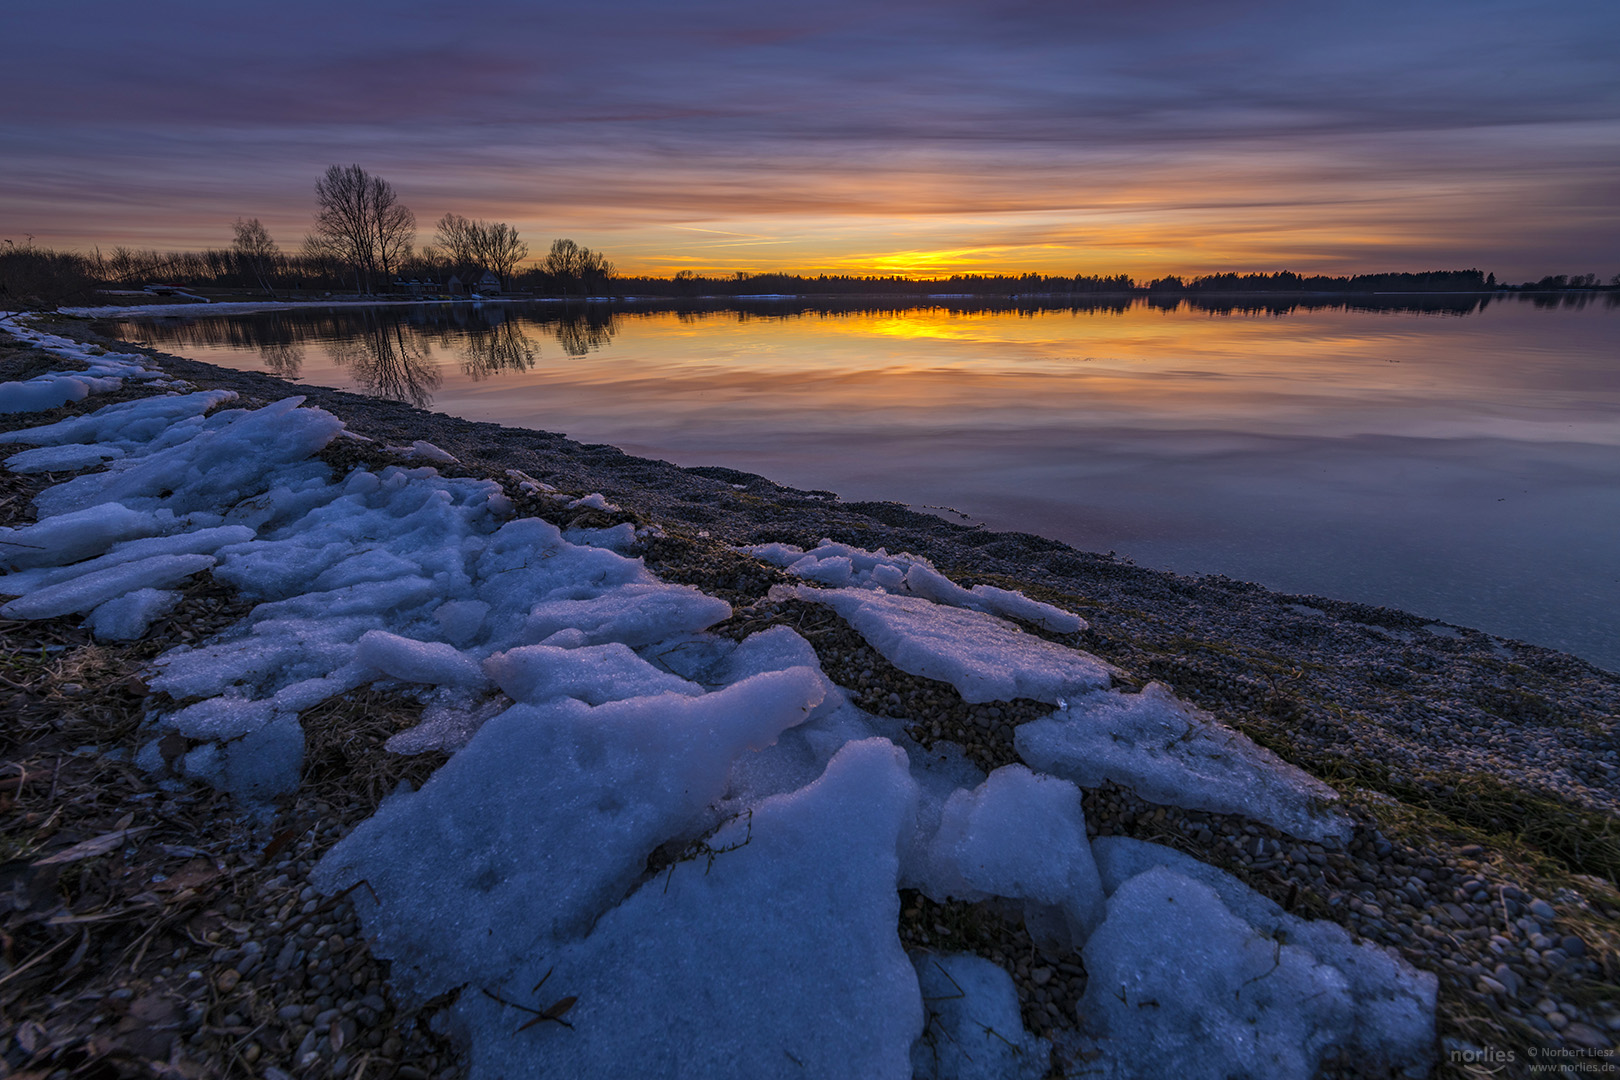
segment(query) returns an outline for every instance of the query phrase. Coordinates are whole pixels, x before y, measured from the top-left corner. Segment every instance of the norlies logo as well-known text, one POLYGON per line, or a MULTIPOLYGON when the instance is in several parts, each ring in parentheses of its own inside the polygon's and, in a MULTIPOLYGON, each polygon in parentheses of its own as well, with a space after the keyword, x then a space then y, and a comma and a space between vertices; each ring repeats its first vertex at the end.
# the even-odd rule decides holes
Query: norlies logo
POLYGON ((1455 1064, 1461 1064, 1481 1066, 1489 1073, 1494 1074, 1517 1060, 1514 1050, 1501 1050, 1493 1048, 1468 1048, 1453 1048, 1448 1051, 1449 1060, 1455 1064))

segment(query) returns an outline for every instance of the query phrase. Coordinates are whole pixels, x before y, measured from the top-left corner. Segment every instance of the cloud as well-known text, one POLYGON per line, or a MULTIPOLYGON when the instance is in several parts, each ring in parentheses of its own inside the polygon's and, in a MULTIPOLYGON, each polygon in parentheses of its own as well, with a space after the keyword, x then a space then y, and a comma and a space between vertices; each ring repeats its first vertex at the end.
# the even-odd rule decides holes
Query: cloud
MULTIPOLYGON (((186 245, 222 213, 276 218, 283 233, 303 227, 313 177, 329 163, 357 161, 390 178, 426 221, 448 209, 615 237, 671 225, 755 232, 811 244, 815 232, 778 229, 767 219, 933 218, 1066 213, 1088 231, 1111 215, 1263 214, 1272 206, 1275 230, 1297 229, 1305 208, 1343 226, 1369 221, 1369 198, 1399 223, 1441 191, 1490 216, 1538 189, 1548 202, 1600 190, 1614 176, 1620 119, 1620 7, 1597 0, 1537 8, 1491 0, 1401 4, 1376 0, 1348 9, 1267 1, 1218 5, 1171 0, 1132 5, 946 0, 783 5, 629 0, 609 6, 496 0, 473 8, 416 3, 282 4, 274 9, 160 0, 141 6, 84 2, 29 6, 14 15, 0 93, 31 105, 8 124, 0 218, 6 228, 91 238, 84 221, 159 245, 186 245)), ((1528 261, 1543 236, 1579 244, 1578 232, 1542 213, 1512 242, 1528 261)), ((1600 200, 1596 234, 1613 239, 1612 215, 1600 200)))

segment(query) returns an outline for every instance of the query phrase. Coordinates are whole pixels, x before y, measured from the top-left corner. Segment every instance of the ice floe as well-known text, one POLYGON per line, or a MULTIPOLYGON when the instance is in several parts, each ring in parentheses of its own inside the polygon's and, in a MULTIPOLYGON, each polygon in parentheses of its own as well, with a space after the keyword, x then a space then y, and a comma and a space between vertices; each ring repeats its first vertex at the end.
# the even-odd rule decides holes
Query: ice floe
POLYGON ((1029 766, 1093 789, 1108 780, 1132 790, 1148 801, 1190 809, 1242 814, 1304 839, 1349 838, 1349 821, 1330 808, 1337 794, 1326 784, 1287 763, 1213 717, 1182 702, 1162 683, 1150 683, 1140 694, 1094 693, 1073 700, 1050 716, 1018 726, 1014 747, 1029 766))
POLYGON ((1051 1045, 1024 1030, 1014 983, 1008 973, 993 962, 970 953, 939 954, 924 951, 913 956, 927 1016, 923 1037, 912 1046, 913 1075, 920 1080, 1040 1080, 1048 1074, 1051 1045))
POLYGON ((1111 666, 1093 656, 1024 632, 1005 620, 977 611, 946 606, 921 597, 852 588, 827 589, 799 586, 798 597, 830 606, 887 660, 902 671, 951 684, 966 702, 979 703, 1027 698, 1052 704, 1111 684, 1111 666))
POLYGON ((826 540, 809 552, 790 544, 774 543, 746 547, 741 550, 806 580, 833 587, 850 587, 880 590, 896 594, 917 596, 943 604, 1024 620, 1058 633, 1072 633, 1088 627, 1085 621, 1073 613, 1030 598, 1021 593, 981 584, 966 590, 939 573, 928 560, 910 554, 890 555, 881 548, 874 552, 826 540))

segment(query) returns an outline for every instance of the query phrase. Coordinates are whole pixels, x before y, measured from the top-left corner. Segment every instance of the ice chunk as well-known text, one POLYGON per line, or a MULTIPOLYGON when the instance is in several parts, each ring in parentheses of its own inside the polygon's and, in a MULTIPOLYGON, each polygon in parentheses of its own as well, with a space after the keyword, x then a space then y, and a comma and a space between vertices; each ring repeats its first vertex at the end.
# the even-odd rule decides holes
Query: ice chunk
POLYGON ((1349 837, 1349 821, 1328 807, 1337 797, 1333 789, 1202 712, 1183 703, 1163 684, 1151 683, 1139 694, 1095 693, 1076 700, 1050 716, 1018 726, 1014 743, 1021 758, 1036 770, 1072 780, 1082 787, 1095 788, 1107 780, 1126 787, 1150 802, 1193 809, 1244 815, 1298 837, 1315 840, 1349 837))
POLYGON ((446 451, 425 440, 415 440, 411 445, 410 452, 413 457, 441 463, 457 463, 458 459, 446 451))
POLYGON ((696 696, 703 693, 703 688, 676 675, 656 668, 623 644, 615 642, 604 645, 565 649, 542 645, 522 647, 491 656, 484 663, 484 672, 516 701, 536 704, 562 697, 575 698, 592 705, 667 692, 696 696))
POLYGON ((377 954, 395 960, 395 976, 410 993, 424 998, 467 981, 501 978, 520 959, 546 955, 560 938, 582 933, 636 881, 650 852, 668 839, 698 834, 707 826, 706 807, 722 794, 732 762, 743 751, 764 746, 807 716, 821 698, 816 674, 803 668, 759 676, 697 699, 668 694, 608 703, 595 708, 570 700, 554 706, 517 705, 491 720, 415 794, 394 797, 332 850, 317 868, 317 885, 330 893, 365 878, 381 906, 361 908, 377 954))
POLYGON ((522 633, 531 642, 544 642, 554 634, 565 632, 566 640, 550 642, 568 647, 617 641, 634 647, 701 630, 731 617, 731 605, 689 586, 646 583, 626 585, 613 591, 583 599, 561 599, 541 602, 532 608, 522 633))
POLYGON ((193 554, 189 555, 160 555, 116 565, 33 591, 0 607, 0 614, 7 618, 30 619, 50 618, 75 612, 87 611, 141 587, 162 588, 175 584, 214 565, 215 559, 210 555, 193 554))
POLYGON ((808 580, 831 587, 841 587, 850 584, 853 574, 853 568, 850 558, 841 556, 831 556, 823 559, 807 556, 787 568, 789 572, 808 580))
POLYGON ((230 420, 184 442, 152 453, 115 462, 107 471, 81 476, 40 493, 34 500, 41 516, 50 516, 116 501, 136 510, 166 507, 177 513, 226 508, 264 491, 276 466, 299 462, 326 445, 342 428, 342 422, 322 410, 296 408, 303 399, 294 397, 226 419, 230 420))
POLYGON ((132 641, 141 637, 152 624, 172 610, 181 599, 181 593, 144 587, 104 603, 94 609, 87 622, 95 637, 104 641, 132 641))
POLYGON ((1057 633, 1073 633, 1088 628, 1088 623, 1077 615, 1043 602, 1033 600, 1020 592, 980 584, 973 586, 971 592, 978 607, 991 613, 1025 620, 1057 633))
POLYGON ((379 630, 366 632, 358 641, 355 656, 356 661, 402 681, 424 683, 478 690, 486 685, 485 677, 477 662, 451 645, 440 642, 423 642, 379 630))
POLYGON ((569 529, 564 532, 564 538, 572 544, 601 548, 621 553, 630 552, 638 542, 635 527, 629 523, 622 523, 608 528, 586 529, 569 529))
POLYGON ((1353 1009, 1348 986, 1338 971, 1316 962, 1307 951, 1257 931, 1226 909, 1213 889, 1159 867, 1126 882, 1108 900, 1108 918, 1087 943, 1083 954, 1089 982, 1078 1013, 1103 1052, 1096 1064, 1110 1077, 1158 1077, 1169 1075, 1197 1080, 1222 1080, 1234 1076, 1264 1076, 1287 1080, 1310 1080, 1323 1053, 1336 1044, 1335 1034, 1347 1028, 1353 1009))
POLYGON ((273 702, 266 700, 250 700, 237 697, 221 696, 193 704, 158 720, 159 727, 175 731, 188 738, 222 741, 240 738, 268 724, 276 711, 273 702))
POLYGON ((566 1017, 572 1028, 543 1023, 517 1033, 527 1017, 481 993, 463 993, 454 1011, 470 1042, 471 1077, 702 1077, 714 1080, 809 1077, 910 1080, 910 1048, 923 1029, 923 1010, 916 974, 897 940, 896 839, 913 795, 902 752, 885 740, 873 739, 844 746, 815 784, 761 803, 748 818, 733 821, 707 841, 715 856, 676 864, 601 918, 585 941, 548 952, 523 954, 519 969, 492 991, 509 1000, 524 1000, 549 969, 541 996, 578 998, 566 1017))
POLYGON ((567 503, 567 509, 592 509, 610 512, 618 512, 620 507, 607 501, 601 493, 592 493, 583 497, 575 499, 567 503))
MULTIPOLYGON (((21 594, 33 593, 48 586, 56 586, 119 565, 163 555, 212 554, 223 547, 252 536, 251 530, 238 526, 200 528, 168 535, 128 540, 115 544, 103 555, 67 566, 34 568, 22 571, 0 580, 0 585, 8 586, 21 594)), ((181 525, 166 510, 155 515, 161 525, 171 527, 181 525)))
POLYGON ((116 380, 96 379, 78 375, 48 373, 26 381, 0 383, 0 414, 46 411, 68 403, 82 400, 94 392, 103 392, 116 389, 120 383, 116 380))
POLYGON ((189 419, 199 417, 218 405, 236 399, 234 391, 215 390, 184 395, 169 395, 110 405, 84 416, 71 418, 52 424, 0 434, 0 443, 28 443, 37 446, 56 446, 76 443, 110 445, 129 451, 154 439, 189 419))
POLYGON ((389 752, 404 755, 413 755, 436 750, 455 751, 465 746, 485 723, 509 707, 503 698, 484 702, 475 706, 434 704, 425 708, 420 724, 389 737, 384 746, 389 752))
POLYGON ((1093 852, 1105 892, 1112 894, 1127 881, 1159 866, 1212 889, 1227 909, 1262 934, 1306 949, 1317 962, 1335 968, 1348 984, 1354 1011, 1341 1039, 1368 1073, 1397 1072, 1426 1065, 1432 1049, 1437 981, 1432 974, 1415 970, 1394 953, 1369 942, 1356 942, 1344 928, 1329 921, 1309 921, 1290 914, 1231 875, 1174 849, 1126 837, 1105 837, 1093 842, 1093 852))
POLYGON ((210 779, 215 785, 249 803, 259 803, 297 788, 302 770, 304 751, 304 737, 296 715, 278 711, 264 724, 235 741, 223 744, 220 748, 223 765, 219 779, 210 779))
POLYGON ((1237 1074, 1308 1080, 1327 1051, 1351 1051, 1360 1067, 1377 1074, 1389 1067, 1426 1071, 1433 1039, 1433 975, 1416 977, 1428 991, 1427 1003, 1382 986, 1369 1008, 1355 999, 1365 985, 1319 954, 1309 939, 1296 940, 1291 927, 1254 927, 1230 910, 1214 889, 1161 865, 1124 881, 1109 898, 1107 919, 1088 942, 1083 953, 1089 981, 1078 1012, 1087 1032, 1098 1042, 1100 1075, 1120 1077, 1179 1076, 1220 1080, 1237 1074), (1405 1007, 1412 1011, 1403 1024, 1395 1016, 1405 1007))
POLYGON ((774 543, 741 548, 762 561, 784 568, 793 575, 831 587, 852 587, 912 595, 944 604, 1029 621, 1054 632, 1073 633, 1088 626, 1079 616, 1013 591, 986 585, 965 589, 938 572, 928 560, 909 554, 890 556, 882 547, 875 552, 825 540, 809 553, 793 545, 774 543))
POLYGON ((5 460, 5 466, 14 472, 25 474, 58 471, 77 471, 98 466, 108 460, 124 457, 124 451, 116 447, 100 445, 69 445, 65 446, 44 446, 14 454, 5 460))
POLYGON ((938 832, 945 804, 960 789, 972 790, 986 780, 986 773, 966 757, 961 747, 949 741, 938 741, 926 748, 905 738, 912 775, 919 789, 918 809, 910 833, 902 837, 901 854, 901 883, 903 888, 923 889, 932 876, 933 864, 930 849, 938 832))
POLYGON ((1017 994, 1011 976, 991 961, 972 954, 937 954, 920 951, 913 958, 928 1019, 923 1034, 911 1050, 912 1067, 917 1080, 1041 1080, 1049 1071, 1050 1043, 1029 1034, 1023 1026, 1017 994))
MULTIPOLYGON (((36 524, 14 528, 0 528, 0 567, 15 569, 30 567, 63 565, 102 553, 115 543, 134 537, 150 536, 164 530, 156 514, 138 512, 116 504, 45 519, 36 524)), ((5 580, 0 578, 0 593, 5 592, 5 580)))
POLYGON ((966 702, 1010 701, 1020 697, 1053 703, 1110 685, 1112 667, 1091 655, 1033 636, 998 618, 980 612, 944 606, 921 598, 856 589, 817 589, 801 585, 797 593, 802 599, 828 604, 890 662, 907 673, 952 683, 966 702))
POLYGON ((1052 927, 1056 952, 1078 947, 1101 919, 1105 898, 1091 854, 1078 787, 1067 781, 1036 775, 1020 765, 1009 765, 993 771, 982 785, 972 791, 958 790, 944 804, 937 833, 929 847, 929 870, 921 887, 933 900, 956 899, 975 901, 995 896, 1026 901, 1026 907, 1056 909, 1066 926, 1052 927))
POLYGON ((450 600, 439 606, 434 612, 434 617, 444 638, 452 644, 462 648, 478 637, 490 609, 490 604, 477 600, 450 600))

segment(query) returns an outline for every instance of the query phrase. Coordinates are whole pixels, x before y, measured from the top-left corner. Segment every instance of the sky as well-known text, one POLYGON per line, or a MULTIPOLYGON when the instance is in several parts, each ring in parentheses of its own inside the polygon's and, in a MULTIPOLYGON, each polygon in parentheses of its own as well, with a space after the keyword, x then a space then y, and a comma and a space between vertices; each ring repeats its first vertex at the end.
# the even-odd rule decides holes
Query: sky
POLYGON ((70 249, 226 247, 234 219, 259 217, 285 249, 296 249, 314 215, 314 182, 329 165, 357 163, 389 181, 418 218, 420 244, 444 212, 513 223, 538 255, 559 235, 605 252, 626 273, 797 271, 926 275, 986 271, 1133 275, 1283 270, 1336 273, 1478 267, 1511 282, 1553 273, 1620 274, 1620 5, 1610 0, 1370 0, 1349 4, 1188 0, 824 0, 812 5, 686 0, 279 3, 59 0, 7 11, 0 98, 0 238, 70 249))

